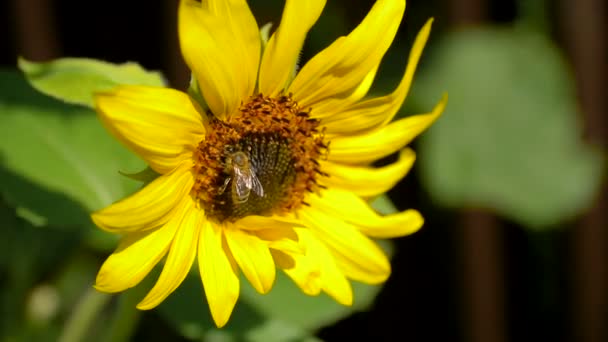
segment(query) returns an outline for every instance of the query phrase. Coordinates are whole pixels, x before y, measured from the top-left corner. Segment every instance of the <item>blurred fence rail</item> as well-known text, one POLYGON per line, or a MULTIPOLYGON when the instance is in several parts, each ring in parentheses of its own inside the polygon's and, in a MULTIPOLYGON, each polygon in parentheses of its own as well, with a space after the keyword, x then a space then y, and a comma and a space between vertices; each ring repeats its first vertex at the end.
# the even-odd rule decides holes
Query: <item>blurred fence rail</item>
MULTIPOLYGON (((588 140, 604 148, 608 147, 608 99, 607 95, 608 85, 608 6, 604 0, 582 0, 575 3, 563 0, 560 4, 560 19, 567 52, 574 68, 580 102, 585 116, 587 136, 588 140)), ((572 245, 574 261, 572 261, 573 301, 572 319, 574 323, 573 340, 587 342, 608 341, 608 187, 605 183, 596 204, 580 223, 573 237, 572 245)))

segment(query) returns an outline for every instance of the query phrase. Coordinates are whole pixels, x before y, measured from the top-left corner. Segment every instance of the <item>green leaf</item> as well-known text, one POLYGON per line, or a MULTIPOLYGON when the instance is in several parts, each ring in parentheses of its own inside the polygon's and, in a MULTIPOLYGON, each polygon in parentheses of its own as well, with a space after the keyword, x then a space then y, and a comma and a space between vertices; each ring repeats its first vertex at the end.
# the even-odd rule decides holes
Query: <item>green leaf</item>
POLYGON ((33 90, 17 72, 0 71, 0 137, 0 176, 3 180, 0 186, 0 192, 9 204, 43 219, 46 224, 60 227, 90 225, 88 214, 92 211, 100 209, 134 191, 141 184, 120 175, 119 171, 131 172, 142 169, 144 164, 109 135, 102 126, 92 111, 82 107, 67 105, 49 98, 33 90))
MULTIPOLYGON (((267 295, 260 295, 242 278, 241 283, 241 294, 233 313, 227 325, 221 329, 222 337, 241 341, 280 341, 284 340, 297 341, 313 341, 312 332, 322 327, 327 326, 347 316, 357 310, 364 310, 375 297, 380 287, 353 283, 355 295, 354 305, 350 307, 342 306, 326 295, 311 297, 304 294, 282 273, 278 273, 273 289, 267 295)), ((160 315, 183 336, 192 339, 216 338, 218 333, 209 312, 205 299, 202 285, 197 272, 192 272, 174 293, 159 306, 160 315)))
POLYGON ((96 60, 83 58, 65 58, 43 63, 31 62, 19 57, 18 65, 32 85, 41 92, 71 104, 76 104, 93 107, 93 93, 108 90, 118 85, 127 84, 137 85, 160 86, 164 85, 163 78, 159 72, 146 71, 136 63, 130 62, 118 65, 96 60))
POLYGON ((386 215, 393 214, 398 212, 398 210, 387 195, 385 194, 377 197, 370 202, 370 205, 377 211, 381 214, 386 215))
POLYGON ((0 271, 2 277, 0 284, 0 340, 5 341, 56 340, 58 332, 54 324, 60 314, 60 307, 63 303, 63 298, 58 299, 56 288, 48 282, 56 276, 56 272, 74 252, 78 248, 79 234, 72 232, 47 229, 40 229, 17 217, 14 209, 8 206, 0 200, 0 221, 2 225, 0 232, 0 271))
MULTIPOLYGON (((205 298, 201 281, 198 272, 192 272, 177 289, 174 293, 162 302, 158 309, 161 316, 183 336, 192 340, 196 339, 201 340, 210 334, 214 335, 217 330, 209 311, 205 298)), ((238 301, 231 318, 227 325, 220 330, 229 336, 240 336, 264 322, 264 317, 252 307, 241 301, 238 301)))
POLYGON ((427 110, 438 100, 437 92, 448 91, 450 99, 446 112, 423 137, 419 149, 421 178, 424 185, 436 201, 450 207, 476 206, 489 208, 506 217, 527 226, 538 229, 553 226, 580 213, 591 205, 600 182, 603 160, 599 152, 581 142, 582 128, 572 79, 560 53, 548 39, 540 34, 518 29, 494 29, 486 28, 449 34, 438 46, 415 84, 413 98, 427 110))
POLYGON ((381 287, 352 282, 354 294, 354 300, 351 308, 339 304, 325 294, 313 297, 306 295, 286 276, 282 272, 278 272, 276 280, 272 290, 267 295, 260 295, 250 286, 243 281, 241 288, 241 299, 254 307, 266 317, 280 317, 282 321, 308 331, 314 331, 322 327, 330 325, 356 311, 366 309, 373 301, 381 287))

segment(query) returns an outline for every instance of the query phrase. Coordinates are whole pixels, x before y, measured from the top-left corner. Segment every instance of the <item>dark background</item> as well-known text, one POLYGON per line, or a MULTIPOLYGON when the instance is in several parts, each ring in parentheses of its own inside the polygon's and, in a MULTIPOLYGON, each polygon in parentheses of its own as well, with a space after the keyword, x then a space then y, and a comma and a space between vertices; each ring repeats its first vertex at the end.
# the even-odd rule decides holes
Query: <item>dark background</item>
MULTIPOLYGON (((389 193, 398 208, 418 208, 426 217, 426 227, 414 235, 396 240, 396 253, 393 260, 394 272, 370 310, 356 314, 319 332, 318 336, 327 341, 352 339, 422 341, 574 341, 595 342, 608 341, 608 283, 606 186, 593 207, 581 217, 544 232, 531 232, 490 212, 469 208, 450 210, 436 206, 422 188, 415 170, 389 193)), ((15 67, 17 54, 37 62, 63 56, 89 57, 112 62, 136 61, 148 69, 162 70, 173 87, 184 89, 190 76, 180 57, 176 34, 176 0, 137 2, 139 1, 9 0, 0 3, 0 64, 4 67, 15 67)), ((581 106, 585 113, 585 140, 606 146, 607 35, 608 7, 604 0, 561 1, 544 1, 552 38, 563 51, 574 73, 581 106)), ((405 19, 396 39, 409 43, 427 18, 433 16, 435 21, 430 47, 447 31, 483 24, 510 24, 518 15, 518 8, 527 1, 493 0, 444 0, 422 1, 408 1, 405 19)), ((343 21, 339 28, 324 35, 324 28, 313 30, 303 56, 305 60, 341 33, 340 28, 352 29, 371 7, 372 0, 330 0, 327 10, 338 12, 343 21)), ((178 340, 178 336, 153 314, 146 313, 136 334, 136 340, 178 340)), ((260 25, 268 21, 279 22, 283 1, 251 0, 250 4, 260 25)))

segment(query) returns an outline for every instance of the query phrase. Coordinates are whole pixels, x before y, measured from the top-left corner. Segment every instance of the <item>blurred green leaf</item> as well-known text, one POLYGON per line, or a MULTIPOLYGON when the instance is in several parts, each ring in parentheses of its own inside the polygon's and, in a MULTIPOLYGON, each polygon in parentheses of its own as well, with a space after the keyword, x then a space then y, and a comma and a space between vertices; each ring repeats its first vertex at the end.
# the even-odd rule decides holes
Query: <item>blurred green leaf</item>
POLYGON ((282 320, 270 318, 261 325, 247 332, 245 340, 252 342, 282 342, 286 341, 297 342, 318 342, 322 340, 310 335, 302 329, 298 328, 291 324, 289 324, 282 320))
POLYGON ((58 266, 70 257, 78 247, 79 235, 72 232, 48 229, 40 229, 31 225, 26 221, 16 216, 14 209, 7 206, 0 199, 0 220, 2 227, 0 234, 0 340, 5 341, 47 341, 55 340, 58 332, 55 322, 62 299, 58 298, 56 288, 48 282, 54 276, 58 266))
POLYGON ((379 196, 374 199, 370 202, 370 204, 375 210, 384 215, 393 214, 398 212, 398 210, 387 195, 385 194, 380 196, 379 196))
MULTIPOLYGON (((213 335, 217 330, 209 311, 202 285, 198 272, 192 272, 177 289, 174 293, 162 302, 158 310, 162 317, 183 336, 188 338, 201 340, 209 334, 213 335)), ((238 301, 231 318, 226 326, 221 329, 223 334, 235 337, 240 336, 244 333, 264 322, 264 317, 253 308, 246 303, 238 301)))
POLYGON ((549 227, 578 214, 591 204, 600 181, 603 163, 600 153, 581 142, 581 125, 572 78, 559 52, 547 38, 539 34, 519 29, 491 29, 487 28, 451 33, 438 45, 415 84, 414 99, 428 109, 438 100, 437 91, 448 91, 450 99, 446 112, 423 138, 420 144, 420 167, 422 181, 434 199, 444 205, 454 207, 473 206, 488 207, 509 218, 533 228, 549 227))
MULTIPOLYGON (((212 319, 208 308, 200 279, 197 272, 192 272, 175 292, 160 305, 158 312, 178 333, 189 339, 207 341, 248 341, 252 342, 263 341, 268 342, 291 341, 295 342, 302 341, 315 341, 310 331, 276 316, 267 316, 246 300, 239 299, 230 319, 227 325, 221 329, 217 329, 212 319)), ((241 288, 248 286, 243 280, 241 288)))
POLYGON ((331 324, 358 310, 363 310, 369 306, 381 288, 381 286, 373 286, 352 282, 354 294, 353 306, 347 307, 339 304, 325 294, 313 297, 306 295, 286 276, 279 271, 273 288, 267 295, 260 295, 250 286, 244 282, 241 288, 241 298, 267 317, 279 317, 286 322, 308 331, 312 331, 331 324))
MULTIPOLYGON (((130 172, 143 169, 143 163, 111 137, 104 129, 92 111, 82 107, 67 105, 42 95, 29 86, 17 72, 0 71, 0 137, 0 177, 4 180, 0 184, 0 192, 8 203, 26 213, 23 217, 36 216, 36 222, 59 227, 71 227, 91 224, 88 214, 121 198, 135 190, 141 184, 118 174, 120 170, 130 172)), ((101 233, 105 237, 112 239, 111 234, 101 233)))
MULTIPOLYGON (((362 310, 369 305, 379 290, 380 286, 371 286, 353 283, 355 299, 353 307, 344 307, 325 295, 311 297, 304 294, 283 273, 278 273, 274 288, 267 295, 259 295, 243 278, 241 282, 241 295, 230 320, 225 328, 221 329, 222 337, 239 341, 314 341, 312 334, 315 330, 333 323, 357 310, 362 310)), ((159 311, 163 318, 173 326, 182 335, 190 339, 202 339, 219 338, 205 299, 202 285, 197 272, 193 272, 176 291, 159 306, 159 311)))
POLYGON ((93 107, 93 93, 108 90, 118 85, 127 84, 157 86, 161 86, 165 83, 160 73, 147 71, 136 63, 130 62, 118 65, 96 60, 83 58, 64 58, 42 63, 31 62, 19 57, 18 63, 19 67, 24 73, 32 85, 38 90, 48 95, 72 104, 78 104, 93 107))

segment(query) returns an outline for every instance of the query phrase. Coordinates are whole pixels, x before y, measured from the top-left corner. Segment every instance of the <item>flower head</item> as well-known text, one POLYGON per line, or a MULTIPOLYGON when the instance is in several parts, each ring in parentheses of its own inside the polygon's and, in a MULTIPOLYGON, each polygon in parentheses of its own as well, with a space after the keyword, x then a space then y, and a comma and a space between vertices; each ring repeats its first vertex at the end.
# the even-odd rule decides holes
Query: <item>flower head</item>
POLYGON ((423 28, 416 39, 400 84, 387 96, 364 99, 383 56, 395 36, 406 6, 403 0, 378 0, 360 25, 312 58, 295 74, 295 66, 306 35, 323 10, 325 0, 287 0, 280 25, 267 42, 261 39, 258 26, 245 0, 181 0, 179 11, 179 34, 183 55, 193 74, 195 95, 161 87, 124 86, 96 96, 96 108, 105 126, 118 139, 147 162, 159 176, 135 194, 91 215, 101 229, 124 235, 117 249, 102 266, 97 278, 96 289, 107 292, 119 292, 136 285, 165 257, 164 266, 155 285, 137 307, 151 310, 180 285, 196 259, 212 316, 219 327, 227 323, 240 292, 239 271, 260 294, 271 290, 277 268, 283 270, 308 296, 324 292, 343 305, 352 304, 350 279, 373 284, 384 282, 390 274, 390 262, 372 238, 390 238, 412 233, 421 227, 424 219, 414 209, 387 216, 378 215, 364 200, 386 192, 407 173, 415 159, 413 150, 403 147, 438 118, 445 105, 445 98, 431 112, 391 122, 407 95, 417 63, 430 31, 431 20, 423 28), (370 167, 370 162, 399 151, 399 160, 381 168, 370 167))

